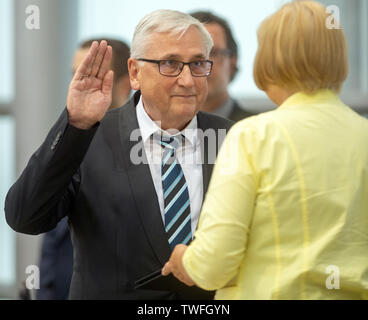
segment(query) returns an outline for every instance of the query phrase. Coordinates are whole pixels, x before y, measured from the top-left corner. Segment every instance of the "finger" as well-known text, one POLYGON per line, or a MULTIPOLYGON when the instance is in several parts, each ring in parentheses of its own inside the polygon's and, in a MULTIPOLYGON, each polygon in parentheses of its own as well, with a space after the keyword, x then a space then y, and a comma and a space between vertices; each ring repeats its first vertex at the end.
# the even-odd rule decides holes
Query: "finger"
POLYGON ((112 93, 113 81, 114 73, 111 69, 110 71, 108 71, 103 80, 102 87, 102 93, 105 95, 111 95, 112 93))
POLYGON ((170 269, 170 265, 168 261, 163 268, 162 271, 162 275, 165 276, 166 276, 171 273, 170 269))
POLYGON ((103 39, 100 43, 99 49, 96 57, 92 67, 91 74, 92 77, 95 77, 98 73, 100 69, 102 61, 105 55, 107 47, 107 42, 104 40, 103 39))
POLYGON ((80 65, 77 69, 75 73, 74 79, 80 80, 84 77, 89 75, 91 67, 94 61, 95 56, 98 50, 98 42, 94 41, 92 44, 88 53, 80 65))
POLYGON ((105 76, 107 72, 111 69, 112 53, 112 47, 110 46, 108 46, 104 55, 103 60, 98 73, 97 77, 102 80, 105 76))
POLYGON ((89 77, 91 75, 92 69, 93 66, 96 59, 96 57, 99 51, 100 45, 98 42, 99 41, 95 41, 97 42, 97 46, 95 50, 93 51, 93 55, 90 63, 87 68, 85 76, 89 77))

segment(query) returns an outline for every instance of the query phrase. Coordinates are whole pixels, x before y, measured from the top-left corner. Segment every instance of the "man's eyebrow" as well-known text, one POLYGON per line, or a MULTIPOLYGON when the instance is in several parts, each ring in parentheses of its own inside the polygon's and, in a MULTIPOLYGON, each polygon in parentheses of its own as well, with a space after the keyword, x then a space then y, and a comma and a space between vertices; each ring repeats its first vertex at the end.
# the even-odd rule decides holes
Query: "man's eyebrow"
POLYGON ((192 56, 192 60, 199 59, 205 59, 206 57, 202 54, 199 54, 195 55, 193 58, 192 56))
POLYGON ((173 54, 169 54, 164 56, 160 59, 165 60, 176 60, 180 61, 181 59, 180 55, 173 54))
MULTIPOLYGON (((183 61, 182 57, 179 55, 173 54, 169 54, 162 57, 161 60, 172 60, 183 61)), ((202 60, 206 58, 203 54, 198 54, 192 57, 191 57, 189 61, 190 61, 201 59, 202 60)))

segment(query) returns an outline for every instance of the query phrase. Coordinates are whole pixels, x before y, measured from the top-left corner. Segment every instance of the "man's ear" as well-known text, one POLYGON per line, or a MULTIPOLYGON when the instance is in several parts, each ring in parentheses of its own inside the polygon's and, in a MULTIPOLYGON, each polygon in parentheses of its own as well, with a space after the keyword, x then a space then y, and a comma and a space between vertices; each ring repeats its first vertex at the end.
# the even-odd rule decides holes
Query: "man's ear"
POLYGON ((128 63, 129 76, 130 80, 130 84, 133 90, 140 90, 139 74, 140 70, 139 63, 137 60, 130 58, 129 58, 127 63, 128 63))
POLYGON ((121 98, 122 102, 125 102, 129 98, 131 90, 130 79, 129 74, 126 74, 115 81, 115 86, 114 84, 115 90, 115 96, 121 98))
POLYGON ((232 82, 232 81, 235 77, 238 71, 238 58, 237 56, 234 56, 230 57, 230 65, 231 71, 230 78, 230 82, 232 82))

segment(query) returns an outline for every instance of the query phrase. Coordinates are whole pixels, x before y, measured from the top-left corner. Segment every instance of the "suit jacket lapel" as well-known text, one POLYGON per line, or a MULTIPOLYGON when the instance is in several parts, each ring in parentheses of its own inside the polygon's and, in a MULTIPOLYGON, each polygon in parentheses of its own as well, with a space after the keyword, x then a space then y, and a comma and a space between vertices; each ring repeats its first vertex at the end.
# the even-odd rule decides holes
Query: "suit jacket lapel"
MULTIPOLYGON (((119 125, 121 142, 122 146, 124 163, 136 204, 138 213, 145 231, 157 257, 163 266, 168 260, 171 253, 166 232, 164 228, 156 192, 152 179, 151 173, 148 164, 141 163, 135 165, 131 160, 130 155, 133 148, 137 148, 137 143, 142 143, 136 112, 136 104, 138 103, 140 94, 137 92, 133 99, 127 105, 123 107, 119 115, 119 125), (135 129, 138 134, 135 136, 139 137, 138 141, 131 141, 130 135, 135 129)), ((141 145, 141 159, 146 159, 143 143, 141 145)))
MULTIPOLYGON (((214 159, 212 154, 209 154, 209 151, 215 152, 215 158, 217 153, 216 148, 216 146, 213 151, 213 146, 209 147, 208 139, 201 139, 201 151, 203 163, 202 165, 203 183, 203 200, 204 200, 206 192, 207 192, 214 164, 212 163, 211 159, 214 159)), ((201 112, 197 113, 198 128, 203 132, 201 133, 205 133, 207 129, 211 129, 206 118, 205 118, 201 112)), ((217 134, 216 137, 217 139, 217 134)))

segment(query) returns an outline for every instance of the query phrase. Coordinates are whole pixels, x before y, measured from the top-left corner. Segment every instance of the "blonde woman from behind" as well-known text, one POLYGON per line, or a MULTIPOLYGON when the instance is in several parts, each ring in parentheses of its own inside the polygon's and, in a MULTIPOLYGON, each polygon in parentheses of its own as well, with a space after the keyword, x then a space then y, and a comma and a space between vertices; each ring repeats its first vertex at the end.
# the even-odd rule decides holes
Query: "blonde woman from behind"
POLYGON ((325 24, 328 17, 325 7, 314 1, 296 1, 285 5, 262 23, 258 31, 259 46, 254 65, 255 83, 279 106, 276 110, 243 120, 232 128, 220 152, 202 210, 199 227, 190 246, 177 246, 162 274, 174 273, 182 282, 209 290, 217 290, 216 299, 368 299, 368 167, 368 122, 341 101, 338 95, 348 74, 348 58, 346 41, 343 29, 328 29, 325 24))

